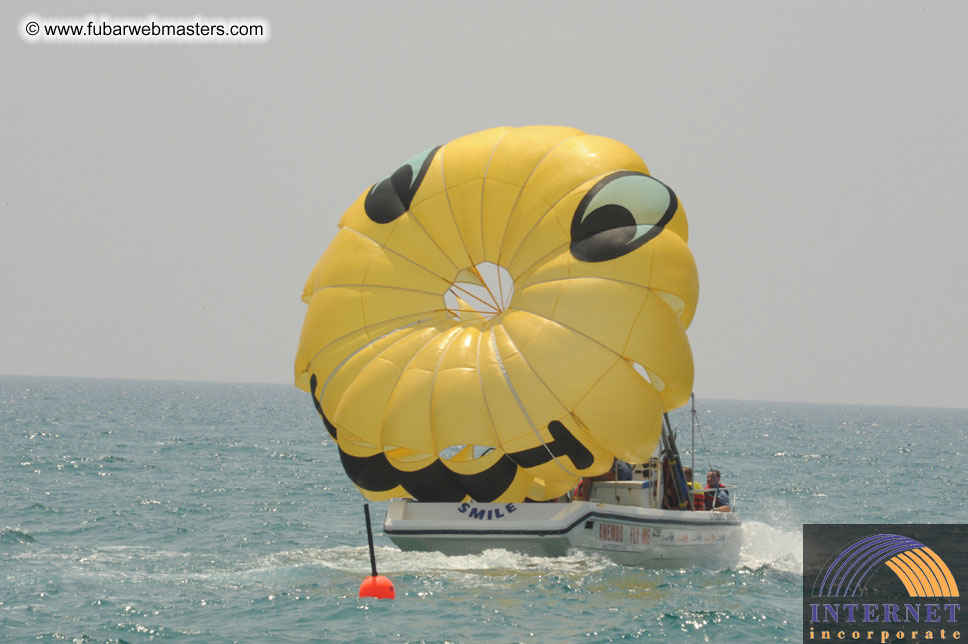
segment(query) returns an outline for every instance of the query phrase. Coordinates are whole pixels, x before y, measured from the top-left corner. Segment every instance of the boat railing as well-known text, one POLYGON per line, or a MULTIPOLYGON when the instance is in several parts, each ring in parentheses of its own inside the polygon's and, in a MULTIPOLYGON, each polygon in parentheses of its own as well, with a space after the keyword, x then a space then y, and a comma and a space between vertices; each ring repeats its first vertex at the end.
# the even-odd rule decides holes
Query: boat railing
MULTIPOLYGON (((630 481, 594 481, 591 486, 588 501, 651 508, 659 508, 654 482, 647 480, 632 480, 630 481)), ((729 506, 731 511, 736 511, 737 501, 736 486, 724 486, 716 489, 724 491, 729 495, 730 502, 729 506)), ((713 488, 689 490, 693 499, 699 496, 713 492, 713 488)))

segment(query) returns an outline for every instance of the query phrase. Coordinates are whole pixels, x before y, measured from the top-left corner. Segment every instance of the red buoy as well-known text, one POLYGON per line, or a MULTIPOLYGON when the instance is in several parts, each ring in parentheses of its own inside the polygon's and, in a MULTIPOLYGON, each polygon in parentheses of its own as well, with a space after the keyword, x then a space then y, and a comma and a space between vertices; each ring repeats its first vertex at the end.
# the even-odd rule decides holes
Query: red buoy
POLYGON ((380 599, 395 599, 395 590, 392 582, 387 577, 380 575, 366 577, 360 586, 359 597, 372 597, 380 599))
POLYGON ((359 597, 372 597, 380 599, 395 599, 395 590, 391 581, 386 577, 377 574, 370 516, 368 504, 364 504, 364 510, 368 541, 372 575, 364 579, 360 586, 359 597))

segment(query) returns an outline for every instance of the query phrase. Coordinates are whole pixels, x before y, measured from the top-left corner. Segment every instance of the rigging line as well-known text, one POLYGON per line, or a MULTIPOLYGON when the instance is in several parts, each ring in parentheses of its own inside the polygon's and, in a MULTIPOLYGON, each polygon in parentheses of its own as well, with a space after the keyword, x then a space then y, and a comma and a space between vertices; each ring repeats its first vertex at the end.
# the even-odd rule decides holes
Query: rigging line
POLYGON ((676 440, 678 437, 678 432, 680 427, 683 423, 684 422, 684 418, 679 418, 675 426, 676 427, 671 428, 673 433, 673 436, 676 440))
MULTIPOLYGON (((477 277, 494 302, 499 311, 503 311, 505 307, 503 296, 498 300, 477 267, 472 265, 471 269, 477 277)), ((499 265, 495 265, 498 278, 499 289, 501 282, 501 274, 499 265)))
POLYGON ((709 451, 705 441, 704 433, 697 414, 696 419, 696 427, 699 431, 700 436, 703 447, 704 455, 706 459, 708 468, 707 471, 713 469, 709 455, 709 451))
MULTIPOLYGON (((490 308, 493 308, 495 312, 500 312, 500 309, 492 302, 490 302, 476 295, 472 292, 462 287, 458 286, 456 282, 451 285, 450 291, 456 289, 462 292, 481 303, 490 308)), ((455 297, 458 294, 454 293, 455 297)))
POLYGON ((492 318, 494 314, 489 311, 483 311, 472 309, 457 309, 445 308, 444 310, 458 317, 461 317, 460 313, 472 313, 477 315, 475 317, 485 320, 492 318))
MULTIPOLYGON (((531 429, 541 446, 545 448, 553 462, 564 472, 569 476, 578 476, 577 473, 571 472, 560 463, 551 450, 542 438, 539 430, 532 419, 511 380, 499 351, 497 344, 497 339, 496 328, 503 325, 498 324, 491 328, 491 336, 490 347, 500 368, 505 380, 507 386, 531 429)), ((509 342, 514 346, 513 341, 508 337, 509 342)))
POLYGON ((465 315, 460 315, 460 312, 452 312, 452 317, 455 318, 455 322, 461 324, 466 328, 472 326, 482 326, 491 318, 488 316, 477 315, 473 316, 465 315))
POLYGON ((493 316, 489 314, 481 314, 480 312, 472 311, 448 310, 451 318, 454 324, 459 324, 466 328, 469 327, 475 327, 479 328, 484 326, 493 316))

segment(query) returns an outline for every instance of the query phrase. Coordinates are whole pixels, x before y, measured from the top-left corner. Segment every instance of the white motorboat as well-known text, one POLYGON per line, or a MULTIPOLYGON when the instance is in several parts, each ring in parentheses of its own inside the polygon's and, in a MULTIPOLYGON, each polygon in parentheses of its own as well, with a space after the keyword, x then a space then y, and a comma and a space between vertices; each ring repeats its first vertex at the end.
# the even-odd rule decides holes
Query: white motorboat
POLYGON ((404 499, 391 500, 383 531, 403 551, 438 551, 450 555, 473 554, 488 549, 501 549, 541 556, 563 556, 572 548, 598 552, 623 565, 653 568, 677 568, 697 565, 718 568, 736 561, 741 543, 740 520, 736 514, 710 511, 685 512, 603 502, 608 492, 621 496, 635 496, 632 482, 604 482, 596 484, 596 500, 561 503, 481 504, 475 503, 425 503, 404 499))
MULTIPOLYGON (((403 499, 391 500, 384 525, 384 533, 403 551, 437 551, 450 555, 476 554, 488 549, 500 549, 540 556, 562 556, 574 548, 600 553, 619 564, 650 568, 670 568, 700 566, 715 568, 727 566, 738 560, 741 543, 741 517, 736 511, 736 489, 725 487, 730 499, 729 511, 690 509, 714 498, 710 490, 694 491, 685 505, 674 500, 671 505, 685 509, 662 509, 670 504, 664 488, 665 481, 675 485, 671 476, 681 474, 675 442, 667 423, 664 449, 648 463, 633 468, 632 481, 592 481, 588 500, 567 500, 538 503, 432 503, 403 499)), ((675 498, 677 490, 670 490, 670 497, 675 498)), ((680 479, 679 491, 685 487, 680 479)))

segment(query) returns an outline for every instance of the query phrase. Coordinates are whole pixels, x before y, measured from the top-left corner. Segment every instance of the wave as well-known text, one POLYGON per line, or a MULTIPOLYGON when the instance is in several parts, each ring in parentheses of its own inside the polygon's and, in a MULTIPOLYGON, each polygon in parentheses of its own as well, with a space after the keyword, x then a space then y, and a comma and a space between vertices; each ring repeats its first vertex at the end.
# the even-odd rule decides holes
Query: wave
POLYGON ((36 541, 32 536, 26 533, 9 528, 7 528, 0 530, 0 543, 5 544, 22 544, 35 543, 36 541))

